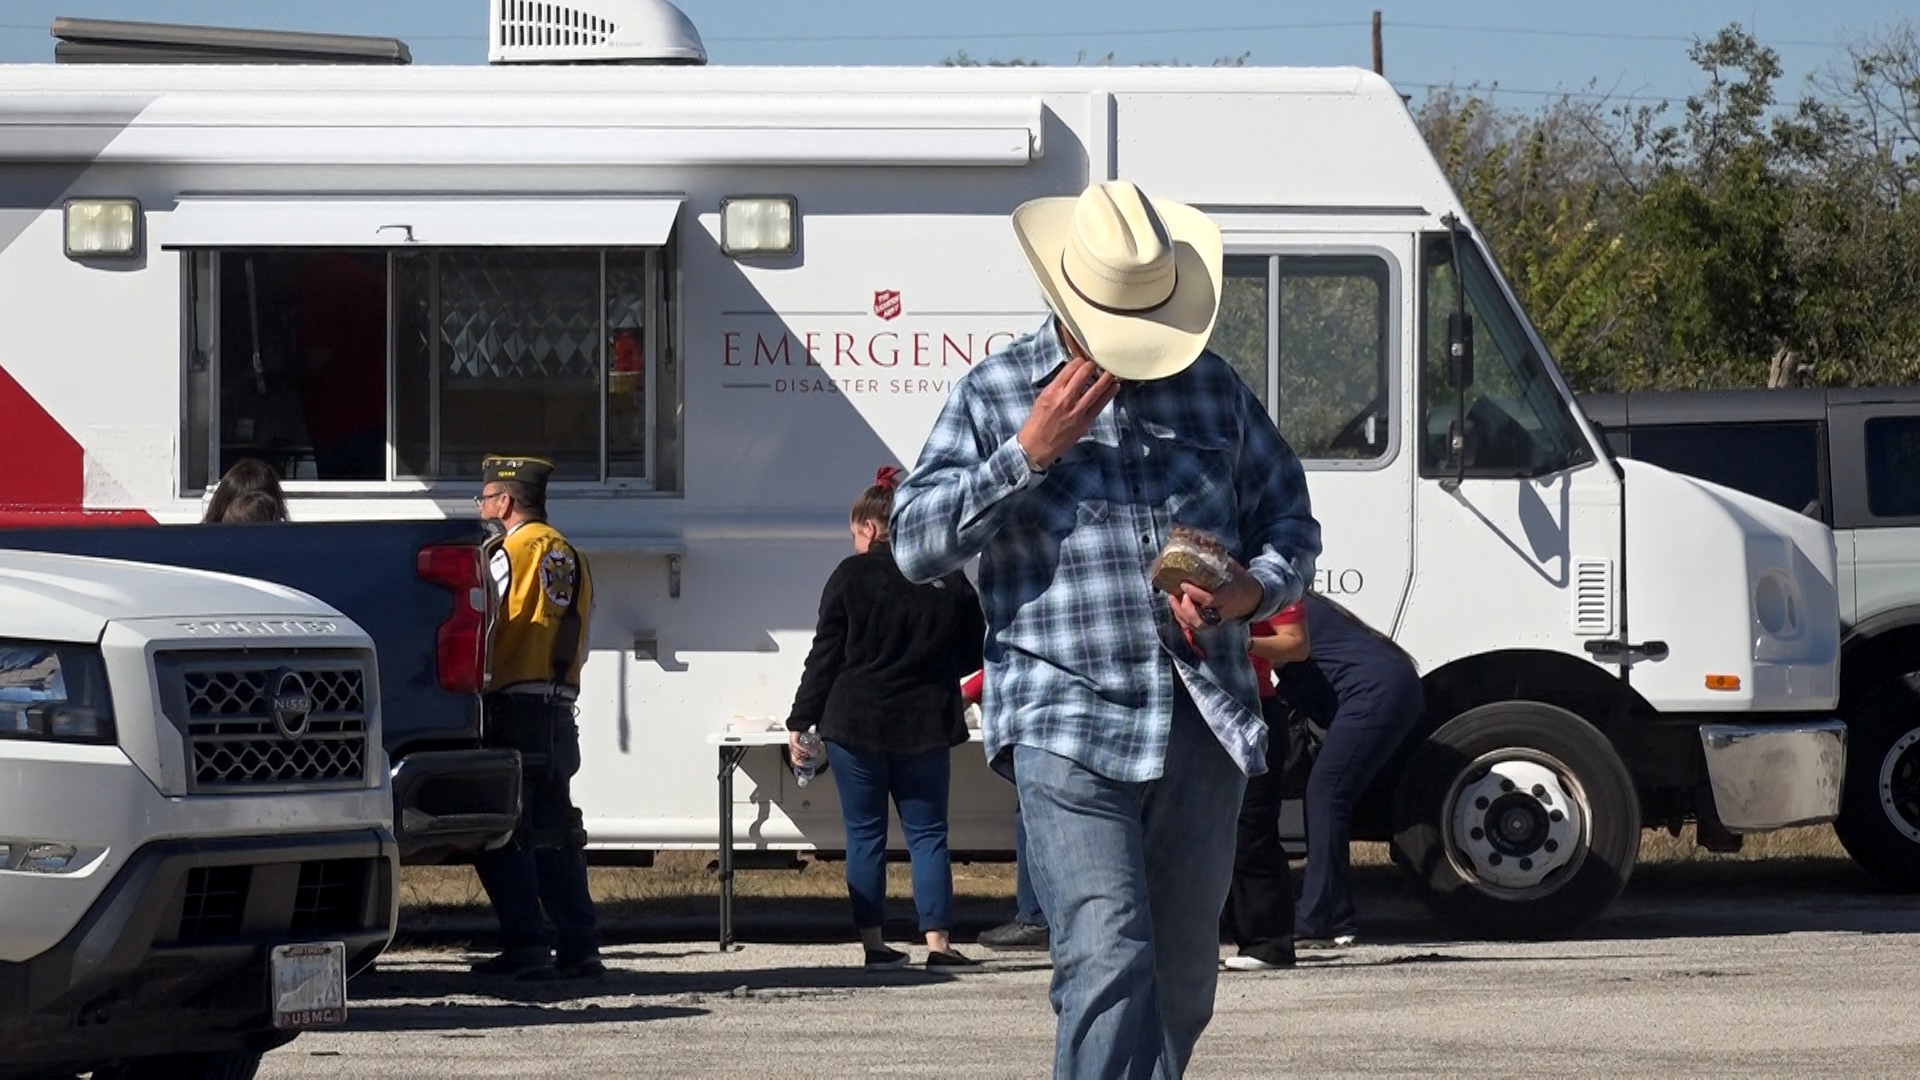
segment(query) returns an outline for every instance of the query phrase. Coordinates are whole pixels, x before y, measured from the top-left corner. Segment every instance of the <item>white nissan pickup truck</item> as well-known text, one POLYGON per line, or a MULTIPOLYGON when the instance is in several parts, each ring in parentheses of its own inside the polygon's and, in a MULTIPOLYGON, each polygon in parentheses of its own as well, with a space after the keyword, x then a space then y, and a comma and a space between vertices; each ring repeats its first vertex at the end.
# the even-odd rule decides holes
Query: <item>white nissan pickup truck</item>
POLYGON ((344 1021, 347 977, 370 964, 391 940, 397 915, 397 858, 372 642, 360 628, 309 595, 233 576, 78 556, 0 551, 0 1076, 251 1077, 262 1055, 305 1029, 344 1021))

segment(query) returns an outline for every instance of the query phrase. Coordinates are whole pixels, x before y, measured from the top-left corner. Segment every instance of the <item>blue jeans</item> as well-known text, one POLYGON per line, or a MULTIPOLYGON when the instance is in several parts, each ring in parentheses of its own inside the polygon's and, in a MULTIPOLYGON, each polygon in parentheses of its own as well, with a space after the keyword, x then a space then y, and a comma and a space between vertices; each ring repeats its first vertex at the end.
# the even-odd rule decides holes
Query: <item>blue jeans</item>
POLYGON ((557 929, 557 960, 564 964, 597 956, 600 944, 583 851, 571 845, 534 847, 526 842, 529 830, 544 835, 573 826, 577 816, 570 799, 569 780, 580 768, 579 730, 571 717, 555 721, 552 773, 524 778, 521 832, 503 848, 479 854, 473 864, 500 922, 502 953, 544 961, 555 946, 555 937, 548 934, 542 913, 557 929))
POLYGON ((1016 802, 1014 817, 1016 865, 1016 908, 1015 923, 1026 926, 1047 926, 1047 921, 1034 886, 1029 860, 1027 836, 1023 817, 1016 802))
POLYGON ((846 876, 856 929, 868 929, 883 926, 886 894, 886 859, 889 799, 897 809, 911 858, 913 889, 921 932, 951 931, 953 920, 953 883, 948 848, 948 816, 951 752, 948 748, 915 755, 860 751, 829 740, 825 746, 841 802, 846 833, 846 876))
POLYGON ((1064 757, 1025 745, 1014 747, 1013 764, 1039 898, 1049 920, 1054 974, 1050 997, 1058 1019, 1055 1077, 1172 1078, 1181 1076, 1212 1013, 1219 958, 1220 920, 1231 877, 1236 824, 1246 779, 1204 722, 1182 685, 1176 697, 1163 777, 1141 784, 1105 778, 1064 757))

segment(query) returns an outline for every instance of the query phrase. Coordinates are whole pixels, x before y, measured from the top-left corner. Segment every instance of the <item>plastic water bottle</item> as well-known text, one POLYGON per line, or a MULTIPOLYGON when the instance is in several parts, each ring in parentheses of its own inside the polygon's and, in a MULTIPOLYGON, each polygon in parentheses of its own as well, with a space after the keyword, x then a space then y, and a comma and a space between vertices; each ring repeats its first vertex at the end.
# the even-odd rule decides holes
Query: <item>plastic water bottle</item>
POLYGON ((797 786, 806 787, 818 771, 820 763, 824 755, 824 743, 814 730, 810 728, 800 736, 798 742, 804 757, 795 756, 794 769, 797 786))

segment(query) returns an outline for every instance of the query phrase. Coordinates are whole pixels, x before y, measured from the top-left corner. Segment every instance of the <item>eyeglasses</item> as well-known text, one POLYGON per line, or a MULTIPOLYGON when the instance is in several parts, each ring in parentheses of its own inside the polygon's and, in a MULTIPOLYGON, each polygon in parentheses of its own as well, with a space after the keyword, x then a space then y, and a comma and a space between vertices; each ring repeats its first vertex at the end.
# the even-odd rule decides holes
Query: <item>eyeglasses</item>
POLYGON ((490 493, 485 493, 478 495, 472 496, 472 502, 477 506, 483 506, 490 501, 497 498, 506 497, 509 492, 501 491, 490 493))

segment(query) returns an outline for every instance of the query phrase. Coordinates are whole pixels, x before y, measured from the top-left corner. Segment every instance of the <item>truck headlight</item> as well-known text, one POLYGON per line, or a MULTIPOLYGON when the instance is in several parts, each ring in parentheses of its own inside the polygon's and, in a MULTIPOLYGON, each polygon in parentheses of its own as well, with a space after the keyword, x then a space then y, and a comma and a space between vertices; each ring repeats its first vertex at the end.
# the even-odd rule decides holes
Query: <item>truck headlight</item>
POLYGON ((115 741, 110 692, 100 651, 91 645, 0 639, 0 738, 110 744, 115 741))
POLYGON ((1796 587, 1790 578, 1778 571, 1771 571, 1761 576, 1754 589, 1753 600, 1755 616, 1764 632, 1777 638, 1791 638, 1797 636, 1800 626, 1800 613, 1796 587))

